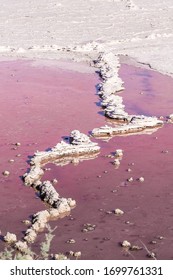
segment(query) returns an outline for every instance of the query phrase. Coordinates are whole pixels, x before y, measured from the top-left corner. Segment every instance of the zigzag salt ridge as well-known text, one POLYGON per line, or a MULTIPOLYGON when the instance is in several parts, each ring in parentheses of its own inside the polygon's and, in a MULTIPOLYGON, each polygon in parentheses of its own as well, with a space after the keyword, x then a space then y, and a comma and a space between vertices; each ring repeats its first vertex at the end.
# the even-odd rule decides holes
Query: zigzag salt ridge
POLYGON ((75 131, 72 131, 70 136, 67 142, 62 141, 49 151, 40 152, 36 152, 30 162, 30 166, 31 166, 29 173, 24 173, 23 177, 25 184, 26 185, 31 186, 40 180, 40 179, 44 173, 42 167, 46 164, 50 162, 56 162, 58 165, 58 161, 62 162, 62 158, 64 162, 66 158, 69 163, 69 159, 74 158, 81 160, 89 159, 93 158, 97 156, 100 150, 100 148, 97 143, 92 142, 87 135, 84 134, 79 132, 78 130, 73 130, 75 131))
POLYGON ((105 112, 105 116, 111 119, 122 123, 120 126, 120 123, 113 127, 107 125, 100 128, 94 128, 92 131, 92 135, 95 137, 103 137, 107 136, 109 137, 114 135, 144 132, 145 130, 157 128, 163 125, 163 121, 160 120, 156 117, 151 117, 140 115, 129 115, 125 110, 125 106, 124 106, 122 97, 116 94, 124 89, 123 82, 120 78, 118 74, 119 69, 120 65, 118 56, 116 56, 112 53, 101 53, 98 58, 95 62, 95 66, 100 69, 100 75, 103 81, 98 86, 98 93, 101 99, 101 103, 102 107, 105 107, 104 112, 105 112))
POLYGON ((71 209, 73 209, 76 205, 76 201, 69 198, 61 198, 52 184, 48 181, 41 182, 40 179, 44 173, 42 167, 49 162, 53 162, 56 161, 57 165, 59 159, 61 165, 61 160, 67 157, 67 161, 69 164, 69 158, 77 157, 79 160, 83 160, 93 158, 99 153, 100 148, 97 143, 93 143, 88 136, 84 134, 79 132, 78 130, 71 131, 71 133, 67 143, 63 141, 47 152, 36 152, 30 163, 31 167, 29 173, 24 174, 23 178, 26 185, 30 186, 35 187, 38 192, 41 199, 49 205, 50 209, 41 211, 33 215, 32 224, 30 228, 25 232, 24 240, 29 243, 33 243, 35 240, 39 231, 43 230, 46 226, 49 220, 55 219, 62 218, 70 214, 71 209))

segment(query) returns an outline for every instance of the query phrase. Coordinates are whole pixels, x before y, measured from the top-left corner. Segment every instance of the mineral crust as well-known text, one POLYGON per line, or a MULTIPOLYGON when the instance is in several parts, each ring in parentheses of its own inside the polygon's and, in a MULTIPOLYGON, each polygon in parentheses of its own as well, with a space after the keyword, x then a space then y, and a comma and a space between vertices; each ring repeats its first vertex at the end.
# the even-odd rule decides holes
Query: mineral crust
POLYGON ((98 58, 95 62, 95 66, 99 68, 102 81, 98 86, 98 93, 101 99, 101 106, 104 107, 104 112, 106 117, 119 123, 123 123, 122 125, 110 126, 105 126, 100 128, 96 128, 92 130, 92 135, 96 137, 110 137, 114 135, 124 134, 128 133, 136 133, 141 132, 161 126, 162 126, 163 122, 155 117, 149 117, 141 115, 129 115, 125 110, 125 106, 124 106, 122 97, 117 94, 124 89, 123 82, 120 78, 118 73, 120 65, 118 56, 117 56, 110 52, 111 53, 101 53, 98 58))
POLYGON ((140 133, 146 131, 150 131, 150 129, 153 133, 153 129, 156 129, 162 126, 163 125, 163 121, 160 120, 155 117, 137 116, 133 116, 132 118, 131 116, 131 121, 125 124, 110 126, 106 125, 99 128, 94 128, 92 131, 92 135, 97 138, 104 137, 110 138, 114 136, 115 135, 121 135, 135 133, 140 133))
POLYGON ((97 156, 100 150, 100 148, 97 143, 92 142, 88 136, 84 134, 79 132, 78 130, 75 130, 71 132, 70 136, 67 141, 68 142, 62 141, 59 143, 49 151, 41 152, 36 152, 30 162, 30 166, 31 166, 29 173, 24 174, 23 177, 25 184, 26 185, 31 186, 41 178, 44 173, 42 167, 46 164, 50 162, 55 162, 56 164, 60 163, 60 165, 63 165, 73 161, 77 160, 77 162, 81 160, 89 159, 93 158, 97 156))
MULTIPOLYGON (((40 211, 33 215, 31 227, 25 232, 25 235, 24 240, 29 243, 33 243, 35 240, 37 236, 40 231, 44 230, 50 220, 61 218, 62 218, 69 215, 71 210, 72 209, 76 206, 76 202, 70 198, 66 199, 67 198, 60 198, 58 193, 53 193, 51 200, 52 201, 55 208, 50 208, 46 210, 40 211)), ((48 201, 50 197, 49 194, 51 193, 45 191, 46 196, 47 194, 48 193, 48 201)))

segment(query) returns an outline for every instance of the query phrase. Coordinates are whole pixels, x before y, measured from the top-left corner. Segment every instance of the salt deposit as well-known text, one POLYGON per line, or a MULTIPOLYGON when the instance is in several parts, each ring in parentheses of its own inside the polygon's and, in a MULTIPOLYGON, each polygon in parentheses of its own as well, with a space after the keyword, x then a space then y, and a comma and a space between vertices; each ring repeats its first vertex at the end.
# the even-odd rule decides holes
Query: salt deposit
POLYGON ((173 74, 173 66, 170 59, 173 55, 172 40, 173 40, 172 27, 172 19, 173 9, 172 0, 152 1, 132 0, 108 0, 92 1, 94 0, 83 1, 79 0, 71 1, 69 10, 69 1, 65 0, 58 2, 55 0, 45 1, 47 0, 14 1, 8 0, 4 1, 0 0, 1 5, 0 18, 0 29, 1 39, 0 50, 1 56, 7 57, 19 57, 42 58, 56 59, 63 58, 72 58, 78 60, 88 60, 104 50, 118 54, 133 57, 138 61, 155 69, 163 73, 173 74))
POLYGON ((93 158, 98 155, 100 148, 97 144, 91 141, 88 136, 83 134, 76 130, 75 130, 71 132, 70 136, 67 141, 67 142, 62 141, 49 151, 43 152, 39 152, 37 151, 32 159, 31 158, 30 164, 31 168, 30 171, 23 176, 25 184, 30 186, 37 182, 41 178, 44 173, 42 167, 49 162, 54 162, 58 165, 59 161, 61 166, 62 163, 66 164, 72 161, 73 158, 76 158, 78 161, 93 158))

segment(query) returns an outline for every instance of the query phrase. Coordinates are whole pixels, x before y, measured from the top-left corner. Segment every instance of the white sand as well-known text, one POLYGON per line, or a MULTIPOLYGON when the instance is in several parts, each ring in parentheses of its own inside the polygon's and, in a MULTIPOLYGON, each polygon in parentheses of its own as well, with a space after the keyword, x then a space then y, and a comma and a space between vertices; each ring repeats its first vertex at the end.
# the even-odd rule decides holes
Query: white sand
POLYGON ((95 53, 93 49, 98 52, 103 50, 112 51, 116 54, 122 54, 130 56, 141 62, 150 64, 152 68, 156 69, 164 73, 173 74, 173 65, 172 61, 173 53, 173 0, 62 0, 0 0, 0 50, 1 60, 4 57, 28 57, 51 58, 55 59, 64 58, 71 58, 79 60, 77 61, 88 59, 88 55, 94 57, 95 53), (80 47, 89 42, 94 42, 84 48, 80 47), (76 46, 78 51, 74 53, 73 51, 76 46))

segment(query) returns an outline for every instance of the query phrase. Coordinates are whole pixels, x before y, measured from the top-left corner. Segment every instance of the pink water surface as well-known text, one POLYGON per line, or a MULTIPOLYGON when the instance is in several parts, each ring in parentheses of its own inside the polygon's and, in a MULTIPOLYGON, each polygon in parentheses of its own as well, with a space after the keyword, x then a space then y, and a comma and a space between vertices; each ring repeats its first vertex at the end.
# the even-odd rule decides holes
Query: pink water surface
MULTIPOLYGON (((59 182, 55 187, 62 197, 71 197, 77 201, 77 207, 71 212, 71 216, 51 223, 52 227, 57 226, 52 244, 51 251, 55 253, 60 252, 65 253, 71 250, 82 252, 82 259, 147 259, 147 253, 145 249, 128 253, 123 250, 119 243, 126 239, 134 245, 142 246, 141 240, 148 249, 155 252, 158 259, 173 259, 172 232, 173 201, 172 178, 173 154, 172 138, 173 134, 173 128, 171 124, 167 124, 152 135, 144 135, 120 137, 115 137, 108 142, 97 141, 101 147, 101 153, 97 159, 83 162, 76 166, 70 164, 64 167, 59 167, 49 164, 50 170, 45 173, 44 178, 51 180, 56 177, 59 182), (118 170, 112 164, 112 159, 105 156, 114 152, 117 149, 124 149, 124 155, 118 170), (94 231, 84 233, 82 230, 85 223, 96 224, 94 231), (118 217, 113 214, 106 214, 116 208, 124 210, 124 215, 118 217), (65 243, 71 238, 75 239, 75 244, 65 243), (141 184, 137 179, 142 176, 146 179, 141 184), (129 177, 133 177, 134 181, 130 183, 126 181, 129 177), (152 240, 156 240, 156 244, 150 244, 152 240), (158 239, 161 235, 164 239, 158 239), (132 171, 128 172, 129 167, 132 171)), ((43 150, 54 145, 59 141, 61 136, 68 135, 72 129, 78 129, 85 133, 92 129, 105 124, 105 118, 98 112, 102 109, 95 105, 99 98, 95 95, 95 85, 99 82, 96 75, 74 72, 56 68, 42 67, 32 67, 32 62, 20 61, 4 62, 0 64, 0 74, 1 118, 0 122, 1 132, 0 144, 1 158, 0 167, 1 171, 8 169, 11 173, 8 178, 0 177, 1 193, 0 200, 1 222, 0 228, 3 234, 7 231, 12 231, 22 238, 26 226, 20 222, 37 211, 46 208, 43 204, 34 194, 33 189, 23 186, 20 176, 24 173, 29 166, 25 160, 37 150, 43 150), (17 150, 13 150, 15 142, 21 142, 21 146, 17 150), (15 158, 15 164, 8 163, 9 158, 15 158), (20 153, 22 157, 15 157, 20 153)), ((171 113, 173 82, 171 78, 152 71, 123 64, 120 70, 121 77, 125 82, 126 89, 122 94, 128 112, 132 113, 165 116, 171 113)), ((38 253, 40 241, 45 237, 42 232, 33 247, 38 253)))
POLYGON ((21 177, 26 171, 29 166, 27 162, 36 150, 44 150, 55 145, 62 140, 61 137, 69 134, 74 129, 79 129, 86 134, 96 123, 101 126, 101 116, 97 114, 95 85, 97 82, 97 74, 81 73, 74 71, 66 70, 56 67, 51 67, 42 65, 35 67, 33 61, 18 60, 20 61, 6 61, 0 63, 0 132, 0 152, 1 156, 0 161, 0 207, 1 217, 0 228, 3 234, 7 231, 16 233, 19 237, 23 236, 22 232, 25 228, 21 221, 29 217, 29 215, 46 207, 35 196, 33 190, 24 186, 21 177), (1 174, 5 170, 10 171, 10 176, 6 178, 1 174), (21 146, 17 148, 15 142, 20 142, 21 146), (14 159, 15 163, 9 163, 9 159, 14 159))

